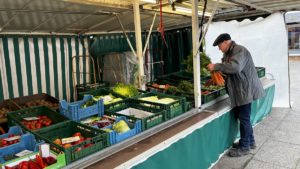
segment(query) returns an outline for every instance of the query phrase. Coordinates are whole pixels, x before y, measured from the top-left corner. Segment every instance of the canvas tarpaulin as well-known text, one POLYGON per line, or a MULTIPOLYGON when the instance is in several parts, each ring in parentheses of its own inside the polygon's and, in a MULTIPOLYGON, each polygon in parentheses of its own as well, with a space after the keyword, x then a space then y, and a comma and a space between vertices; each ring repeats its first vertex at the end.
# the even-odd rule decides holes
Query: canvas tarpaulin
MULTIPOLYGON (((88 59, 79 59, 79 56, 84 56, 88 55, 88 39, 84 37, 79 39, 77 36, 44 36, 33 35, 29 36, 15 35, 0 35, 0 77, 1 75, 0 84, 0 100, 42 93, 46 93, 59 99, 73 100, 73 94, 72 63, 72 57, 76 55, 77 61, 73 66, 77 72, 81 71, 86 72, 90 72, 90 63, 88 59)), ((79 84, 91 82, 89 74, 77 74, 76 77, 76 83, 79 84)))
POLYGON ((283 14, 275 13, 264 19, 263 18, 259 18, 254 21, 244 20, 241 22, 236 21, 224 22, 225 21, 212 23, 209 27, 205 40, 206 40, 206 52, 211 58, 214 63, 221 61, 222 55, 221 51, 219 51, 218 47, 213 47, 212 45, 217 36, 222 33, 229 33, 231 37, 235 42, 244 46, 249 50, 252 55, 256 67, 265 67, 266 69, 267 76, 276 79, 276 91, 273 106, 276 107, 289 107, 289 93, 288 58, 288 39, 283 14))

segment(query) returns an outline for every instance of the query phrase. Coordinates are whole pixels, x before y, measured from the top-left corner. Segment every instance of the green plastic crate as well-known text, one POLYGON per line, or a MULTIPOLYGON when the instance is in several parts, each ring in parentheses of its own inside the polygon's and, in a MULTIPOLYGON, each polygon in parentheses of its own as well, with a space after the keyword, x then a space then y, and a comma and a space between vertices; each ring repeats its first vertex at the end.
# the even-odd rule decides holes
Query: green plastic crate
MULTIPOLYGON (((29 154, 12 160, 5 163, 1 164, 0 165, 1 168, 6 166, 8 167, 12 167, 16 166, 23 161, 28 161, 36 158, 36 154, 37 155, 40 153, 38 152, 34 152, 29 154)), ((65 166, 66 166, 65 155, 63 152, 58 154, 52 151, 50 151, 50 156, 55 157, 57 161, 57 162, 44 168, 45 169, 60 169, 65 166)))
POLYGON ((202 103, 207 103, 213 100, 214 100, 219 97, 219 93, 218 90, 214 90, 216 91, 211 91, 210 93, 201 95, 202 97, 201 96, 202 103))
MULTIPOLYGON (((217 98, 226 94, 227 93, 225 89, 226 88, 221 88, 223 89, 215 90, 207 90, 210 92, 207 94, 202 94, 201 97, 201 103, 204 104, 216 99, 217 98)), ((178 96, 185 97, 187 101, 191 102, 193 106, 194 100, 194 95, 193 93, 183 92, 179 92, 177 93, 168 93, 170 94, 178 96)), ((205 88, 204 90, 206 90, 205 88)))
POLYGON ((265 68, 263 67, 256 67, 257 73, 259 78, 261 78, 265 76, 265 68))
POLYGON ((124 100, 121 106, 117 106, 113 107, 112 108, 105 111, 106 114, 112 116, 120 117, 121 116, 125 116, 129 122, 134 122, 138 120, 141 120, 142 124, 142 131, 144 131, 161 123, 167 120, 167 111, 153 108, 145 106, 141 106, 143 105, 139 104, 139 100, 136 100, 130 99, 128 100, 124 100), (118 112, 128 108, 133 108, 144 111, 154 113, 154 115, 144 118, 136 118, 132 116, 127 116, 122 114, 118 114, 118 112))
POLYGON ((185 105, 186 99, 185 97, 169 95, 164 94, 156 92, 151 92, 140 96, 134 97, 133 100, 138 100, 137 104, 142 105, 146 105, 152 108, 167 110, 167 120, 175 117, 185 112, 185 105), (174 102, 169 104, 164 104, 147 101, 143 100, 139 100, 139 98, 148 97, 150 96, 158 96, 158 98, 171 98, 177 101, 174 102))
POLYGON ((192 109, 193 107, 193 106, 192 102, 186 102, 185 107, 185 112, 186 112, 192 109))
MULTIPOLYGON (((32 132, 32 131, 25 126, 21 121, 24 119, 22 118, 30 117, 43 116, 45 115, 52 120, 52 124, 49 126, 41 128, 41 129, 51 127, 51 126, 62 122, 69 121, 67 118, 55 111, 45 106, 40 106, 36 107, 33 107, 20 110, 8 113, 8 125, 11 126, 17 125, 21 126, 24 130, 32 132)), ((40 130, 39 128, 38 130, 40 130)))
POLYGON ((225 87, 219 90, 219 96, 223 96, 227 94, 227 92, 225 88, 225 87))
POLYGON ((35 134, 37 139, 45 140, 48 144, 49 143, 52 150, 58 153, 62 151, 63 152, 65 153, 66 159, 66 163, 68 164, 82 158, 94 153, 105 148, 109 146, 108 135, 107 133, 79 123, 71 121, 67 121, 67 122, 60 123, 54 126, 48 127, 35 132, 33 133, 35 134), (80 132, 83 137, 86 138, 91 138, 90 140, 86 140, 80 143, 68 148, 64 148, 63 146, 52 143, 55 139, 60 138, 60 139, 70 137, 76 132, 80 132), (94 144, 88 147, 84 148, 83 147, 88 144, 94 144), (79 149, 77 148, 83 148, 80 150, 82 151, 75 151, 79 149))

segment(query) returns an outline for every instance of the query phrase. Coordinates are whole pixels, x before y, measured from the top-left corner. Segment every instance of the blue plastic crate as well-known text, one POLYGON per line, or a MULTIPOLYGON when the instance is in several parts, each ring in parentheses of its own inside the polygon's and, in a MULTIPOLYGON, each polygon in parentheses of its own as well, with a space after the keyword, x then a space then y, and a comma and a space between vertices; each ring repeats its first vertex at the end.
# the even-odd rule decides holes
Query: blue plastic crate
POLYGON ((103 116, 104 112, 104 106, 103 101, 102 99, 98 100, 96 104, 85 108, 81 108, 81 105, 85 103, 87 101, 93 98, 93 96, 89 95, 85 95, 83 99, 83 100, 75 102, 69 103, 68 104, 65 100, 61 100, 60 103, 60 113, 65 116, 74 121, 78 122, 83 119, 96 115, 101 116, 103 116))
POLYGON ((0 139, 6 138, 10 137, 8 136, 12 134, 17 135, 22 135, 23 133, 22 129, 20 128, 22 127, 17 126, 13 126, 9 128, 8 133, 0 135, 0 139))
POLYGON ((21 137, 20 142, 4 147, 0 148, 0 163, 2 164, 6 162, 5 157, 6 156, 10 156, 18 153, 24 150, 27 150, 35 152, 38 151, 38 146, 44 142, 37 143, 33 135, 31 134, 23 134, 21 137))
MULTIPOLYGON (((134 127, 130 130, 124 133, 118 133, 112 129, 112 125, 104 127, 110 129, 113 131, 107 134, 109 134, 109 140, 111 145, 115 144, 124 140, 128 138, 132 137, 136 135, 142 131, 142 127, 141 120, 136 120, 134 124, 134 127)), ((129 123, 126 117, 122 116, 121 116, 116 119, 115 123, 119 122, 120 120, 124 120, 128 125, 130 127, 129 123)), ((94 126, 92 127, 98 128, 98 126, 94 126)))

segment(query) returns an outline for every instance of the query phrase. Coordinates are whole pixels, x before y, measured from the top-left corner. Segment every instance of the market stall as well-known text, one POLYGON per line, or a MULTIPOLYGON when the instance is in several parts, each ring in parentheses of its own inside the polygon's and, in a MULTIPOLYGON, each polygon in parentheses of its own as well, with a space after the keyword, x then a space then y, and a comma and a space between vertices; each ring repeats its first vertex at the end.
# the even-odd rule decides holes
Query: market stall
MULTIPOLYGON (((0 103, 3 113, 1 122, 5 123, 7 118, 11 132, 17 125, 22 132, 1 135, 1 151, 7 153, 3 157, 0 167, 10 167, 26 165, 54 168, 116 168, 183 168, 187 162, 194 168, 209 168, 236 138, 237 124, 232 115, 228 97, 225 88, 207 88, 202 92, 203 86, 207 79, 200 75, 200 59, 204 52, 199 49, 212 20, 215 13, 217 19, 236 16, 232 14, 226 14, 226 9, 231 9, 243 4, 255 9, 255 11, 245 12, 245 16, 265 16, 275 11, 254 4, 219 1, 215 3, 201 3, 197 1, 138 1, 81 1, 73 0, 57 1, 47 0, 42 4, 38 1, 9 1, 9 2, 0 1, 4 8, 0 10, 4 17, 1 22, 0 49, 0 98, 5 101, 0 103), (135 85, 119 83, 114 84, 106 83, 99 74, 103 72, 97 59, 116 51, 120 53, 130 51, 135 58, 134 73, 127 73, 135 85), (175 77, 187 80, 179 92, 169 93, 157 89, 166 89, 166 84, 155 84, 159 78, 158 73, 147 77, 145 72, 154 72, 155 64, 160 64, 162 78, 170 78, 173 87, 183 83, 173 78, 175 77), (181 66, 177 59, 184 60, 191 50, 192 70, 189 74, 179 69, 181 66), (152 92, 142 90, 147 82, 158 91, 152 92), (159 26, 156 32, 151 36, 152 28, 148 30, 150 23, 159 26), (200 33, 198 26, 203 24, 205 18, 207 23, 200 33), (90 56, 95 59, 95 64, 86 57, 90 56), (179 11, 183 7, 188 7, 189 11, 179 11), (159 12, 159 20, 155 20, 156 12, 159 12), (178 44, 177 48, 171 48, 174 43, 178 44), (151 71, 145 71, 144 67, 151 69, 151 71), (198 17, 202 14, 202 22, 198 17), (166 52, 168 57, 162 58, 166 52), (176 28, 191 26, 183 29, 176 28), (142 33, 142 29, 149 32, 142 33), (187 38, 190 42, 184 43, 187 38), (28 141, 34 144, 27 145, 28 141), (172 29, 169 33, 166 29, 172 29), (100 40, 96 44, 95 39, 100 40), (21 152, 21 156, 15 157, 21 152)), ((267 95, 253 103, 252 121, 253 125, 262 120, 271 110, 275 92, 276 82, 267 78, 265 72, 269 70, 257 68, 258 74, 263 73, 260 77, 267 95)), ((112 65, 122 63, 112 61, 112 65)), ((121 83, 122 77, 116 80, 121 83)), ((265 67, 265 63, 258 65, 265 67)), ((285 89, 282 93, 287 94, 285 89)))

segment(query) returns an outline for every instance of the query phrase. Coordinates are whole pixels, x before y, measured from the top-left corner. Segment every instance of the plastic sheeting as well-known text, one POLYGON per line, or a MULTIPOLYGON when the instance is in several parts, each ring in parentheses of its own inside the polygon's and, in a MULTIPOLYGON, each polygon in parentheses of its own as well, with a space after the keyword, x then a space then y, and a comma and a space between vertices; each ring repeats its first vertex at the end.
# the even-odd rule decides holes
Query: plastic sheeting
POLYGON ((112 85, 118 83, 133 84, 137 84, 138 70, 138 65, 137 58, 134 56, 132 52, 125 52, 123 53, 111 53, 104 56, 103 79, 104 81, 108 81, 112 85))
POLYGON ((229 33, 234 41, 244 46, 249 50, 252 55, 254 62, 257 67, 265 67, 266 69, 267 77, 274 78, 276 79, 276 91, 274 100, 273 107, 289 107, 289 89, 288 66, 288 39, 283 14, 275 13, 264 19, 260 18, 254 21, 245 20, 241 22, 236 21, 224 22, 216 22, 211 24, 208 31, 206 35, 206 51, 208 55, 212 58, 212 62, 221 62, 222 54, 217 47, 212 46, 213 42, 219 34, 224 33, 229 33))

